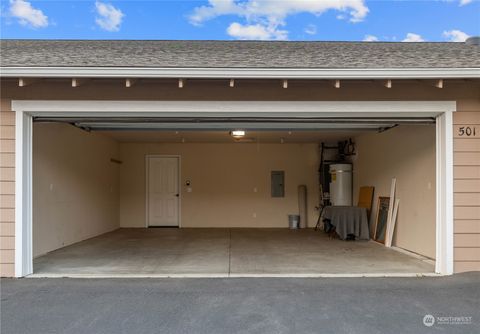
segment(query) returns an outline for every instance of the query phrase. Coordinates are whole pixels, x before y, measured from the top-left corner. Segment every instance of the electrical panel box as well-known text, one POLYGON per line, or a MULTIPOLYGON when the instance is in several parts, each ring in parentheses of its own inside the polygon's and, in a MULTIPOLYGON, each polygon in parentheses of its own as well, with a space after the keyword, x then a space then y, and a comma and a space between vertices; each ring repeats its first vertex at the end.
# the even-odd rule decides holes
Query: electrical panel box
POLYGON ((284 187, 285 172, 283 171, 272 171, 271 174, 271 196, 274 197, 284 197, 285 195, 285 185, 284 187))

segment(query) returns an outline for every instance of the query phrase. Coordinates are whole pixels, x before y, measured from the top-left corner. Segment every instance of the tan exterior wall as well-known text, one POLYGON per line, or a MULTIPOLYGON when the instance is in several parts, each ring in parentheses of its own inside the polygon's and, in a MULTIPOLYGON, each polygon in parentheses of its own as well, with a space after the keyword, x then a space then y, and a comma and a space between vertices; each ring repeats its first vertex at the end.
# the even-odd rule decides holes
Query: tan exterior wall
POLYGON ((119 159, 119 146, 117 142, 107 137, 93 133, 89 133, 69 125, 49 123, 35 123, 33 129, 33 253, 35 257, 56 249, 117 229, 119 225, 118 209, 119 201, 119 165, 110 161, 111 158, 119 159))
MULTIPOLYGON (((454 118, 456 122, 466 122, 458 119, 464 114, 476 118, 480 110, 480 81, 460 81, 454 82, 447 80, 443 89, 438 89, 424 82, 408 81, 394 81, 392 89, 386 89, 378 84, 366 82, 342 82, 342 89, 336 89, 325 83, 313 83, 305 81, 290 81, 288 89, 282 89, 279 81, 266 80, 259 83, 251 80, 238 80, 234 88, 228 88, 228 80, 204 81, 188 81, 184 89, 178 89, 176 80, 139 82, 131 88, 125 88, 123 80, 93 80, 84 86, 72 88, 68 79, 39 82, 30 86, 19 88, 17 80, 2 80, 0 87, 1 104, 0 153, 0 162, 2 170, 0 193, 0 242, 0 274, 4 276, 12 276, 14 272, 14 249, 13 245, 14 227, 12 216, 14 209, 14 180, 12 176, 13 171, 7 168, 14 168, 14 118, 10 113, 10 99, 55 100, 62 99, 91 100, 246 100, 286 101, 305 100, 385 100, 457 100, 457 112, 454 118)), ((479 270, 478 251, 480 247, 478 219, 461 219, 455 218, 455 271, 479 270), (460 245, 468 245, 466 250, 460 245)), ((468 155, 471 165, 455 166, 455 201, 457 209, 462 200, 468 200, 472 208, 478 208, 480 204, 473 202, 480 186, 479 171, 475 169, 479 162, 477 155, 468 155)), ((456 215, 465 213, 463 209, 457 210, 456 215)))
POLYGON ((356 138, 357 154, 354 159, 354 196, 358 197, 359 186, 375 186, 373 209, 370 219, 371 232, 373 237, 374 224, 379 196, 390 197, 391 179, 396 177, 396 198, 400 199, 398 215, 394 234, 393 245, 435 259, 436 220, 436 126, 400 126, 382 133, 375 133, 363 135, 356 138))
POLYGON ((11 111, 9 100, 2 99, 0 102, 0 276, 14 276, 15 222, 15 113, 11 111))
POLYGON ((467 112, 458 112, 454 114, 454 206, 454 246, 455 272, 459 272, 475 270, 480 270, 480 107, 467 112), (466 129, 468 126, 471 130, 475 129, 475 135, 471 134, 470 136, 466 133, 462 133, 462 128, 466 129))
POLYGON ((314 208, 318 202, 318 149, 317 144, 165 144, 121 143, 121 184, 120 223, 122 227, 146 227, 146 221, 146 173, 145 158, 146 154, 181 155, 181 227, 288 227, 287 214, 298 214, 297 187, 302 184, 307 185, 308 199, 308 224, 313 227, 316 222, 316 212, 314 208), (270 172, 276 170, 285 170, 285 198, 272 198, 270 190, 270 172), (190 179, 192 192, 186 192, 185 181, 190 179))

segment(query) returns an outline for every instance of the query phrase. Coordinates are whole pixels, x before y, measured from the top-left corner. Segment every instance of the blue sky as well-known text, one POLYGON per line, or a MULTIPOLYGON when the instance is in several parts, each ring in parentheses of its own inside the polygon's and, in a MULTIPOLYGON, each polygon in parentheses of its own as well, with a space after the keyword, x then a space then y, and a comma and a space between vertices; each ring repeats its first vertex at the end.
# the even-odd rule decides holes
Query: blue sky
POLYGON ((143 1, 139 0, 129 1, 86 0, 69 1, 1 0, 1 38, 61 39, 219 39, 223 40, 246 39, 283 40, 413 41, 463 41, 467 36, 480 35, 480 0, 401 1, 331 0, 221 0, 199 1, 143 1))

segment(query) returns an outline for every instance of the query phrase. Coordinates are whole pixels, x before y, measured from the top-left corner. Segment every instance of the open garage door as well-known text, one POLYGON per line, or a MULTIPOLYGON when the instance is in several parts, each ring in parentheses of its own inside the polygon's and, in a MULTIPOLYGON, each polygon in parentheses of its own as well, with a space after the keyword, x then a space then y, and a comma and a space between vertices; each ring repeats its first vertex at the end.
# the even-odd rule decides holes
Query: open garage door
POLYGON ((252 112, 227 115, 223 112, 209 112, 174 115, 170 112, 139 112, 137 117, 130 112, 81 112, 76 105, 74 111, 28 112, 33 125, 33 157, 32 253, 33 273, 42 276, 122 275, 133 276, 246 276, 411 275, 439 273, 439 237, 438 192, 444 185, 438 183, 438 151, 439 111, 365 113, 353 112, 298 112, 252 112), (346 141, 355 144, 351 156, 333 157, 334 162, 351 164, 353 168, 352 206, 357 206, 360 186, 375 186, 375 193, 368 223, 368 237, 372 239, 379 197, 389 196, 391 177, 397 178, 397 192, 402 201, 393 250, 372 241, 345 241, 314 229, 321 213, 316 209, 325 193, 319 188, 322 147, 332 147, 346 141), (149 163, 154 158, 177 159, 178 178, 172 181, 169 172, 159 178, 158 184, 167 188, 176 184, 171 194, 179 197, 179 229, 148 229, 148 189, 156 186, 149 178, 149 163), (306 227, 299 231, 288 230, 288 214, 300 214, 298 186, 307 186, 306 227), (274 175, 284 175, 279 183, 285 196, 274 195, 274 175), (234 137, 234 130, 244 131, 243 135, 234 137), (68 225, 78 218, 79 224, 68 225))

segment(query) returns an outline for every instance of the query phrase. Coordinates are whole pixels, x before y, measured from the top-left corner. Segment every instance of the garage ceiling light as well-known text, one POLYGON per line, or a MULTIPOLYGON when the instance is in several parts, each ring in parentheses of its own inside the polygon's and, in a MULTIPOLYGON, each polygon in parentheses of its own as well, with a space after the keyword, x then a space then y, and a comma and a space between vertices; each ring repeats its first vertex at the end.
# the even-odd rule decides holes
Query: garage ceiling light
POLYGON ((236 139, 241 138, 245 136, 245 131, 243 130, 234 130, 230 132, 231 136, 236 139))

